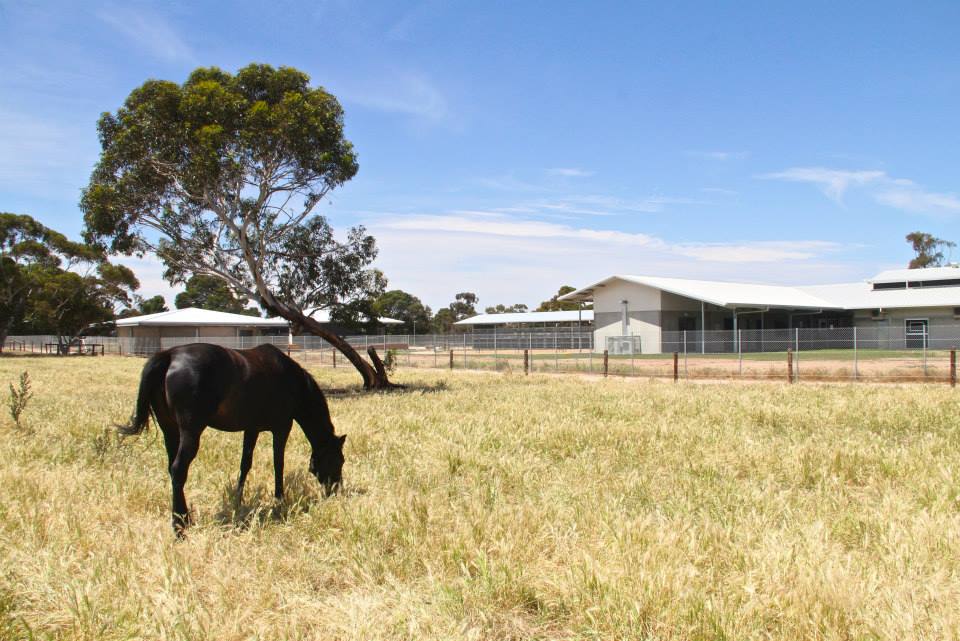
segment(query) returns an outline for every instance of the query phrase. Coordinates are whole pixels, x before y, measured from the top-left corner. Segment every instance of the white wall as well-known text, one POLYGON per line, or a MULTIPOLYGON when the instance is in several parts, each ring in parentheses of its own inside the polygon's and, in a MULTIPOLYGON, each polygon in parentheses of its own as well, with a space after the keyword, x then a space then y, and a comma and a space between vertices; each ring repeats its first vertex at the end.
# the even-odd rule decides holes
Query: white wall
POLYGON ((616 280, 603 287, 596 288, 594 294, 594 343, 596 351, 601 352, 606 348, 606 337, 623 335, 622 324, 622 301, 626 299, 629 318, 626 336, 641 336, 641 349, 643 353, 659 353, 661 349, 660 317, 661 313, 661 291, 647 286, 616 280))

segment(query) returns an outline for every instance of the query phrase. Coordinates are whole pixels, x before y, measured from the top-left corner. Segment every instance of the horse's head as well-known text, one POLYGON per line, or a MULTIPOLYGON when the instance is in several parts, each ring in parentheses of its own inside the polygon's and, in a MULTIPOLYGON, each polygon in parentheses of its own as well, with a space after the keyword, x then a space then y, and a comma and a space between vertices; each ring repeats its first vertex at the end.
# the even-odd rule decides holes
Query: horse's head
POLYGON ((343 446, 346 435, 332 437, 322 448, 314 448, 311 457, 309 470, 323 486, 327 493, 335 492, 342 482, 342 469, 344 461, 343 446))

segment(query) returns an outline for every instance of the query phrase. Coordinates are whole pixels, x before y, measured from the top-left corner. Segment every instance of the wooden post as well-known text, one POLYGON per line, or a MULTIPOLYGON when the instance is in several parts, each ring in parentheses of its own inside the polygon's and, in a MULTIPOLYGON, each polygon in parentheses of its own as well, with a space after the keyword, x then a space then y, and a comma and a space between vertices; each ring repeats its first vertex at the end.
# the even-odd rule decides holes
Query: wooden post
POLYGON ((449 353, 449 367, 452 371, 454 368, 454 350, 451 349, 449 353))
POLYGON ((604 377, 608 376, 609 366, 609 355, 608 350, 604 350, 603 355, 603 373, 604 377))
POLYGON ((673 378, 674 382, 677 382, 679 377, 679 366, 678 368, 679 361, 678 356, 678 352, 675 351, 673 354, 673 378))
POLYGON ((528 349, 524 349, 524 371, 525 375, 529 375, 529 351, 528 349))
POLYGON ((337 367, 336 350, 334 347, 331 351, 332 355, 332 367, 335 368, 337 367))
POLYGON ((950 381, 951 387, 955 387, 957 380, 956 348, 950 349, 950 381))
POLYGON ((788 382, 794 383, 793 366, 793 352, 792 348, 788 348, 787 351, 788 378, 788 382))

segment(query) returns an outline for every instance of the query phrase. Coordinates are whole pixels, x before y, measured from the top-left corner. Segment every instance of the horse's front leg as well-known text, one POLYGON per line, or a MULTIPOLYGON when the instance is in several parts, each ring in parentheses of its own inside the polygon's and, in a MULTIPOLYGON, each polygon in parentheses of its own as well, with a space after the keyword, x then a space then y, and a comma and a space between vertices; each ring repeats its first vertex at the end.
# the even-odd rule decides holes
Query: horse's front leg
POLYGON ((283 498, 284 490, 284 482, 283 477, 285 446, 291 429, 291 424, 284 428, 273 432, 273 449, 275 480, 275 497, 278 501, 283 498))
POLYGON ((189 524, 189 518, 187 505, 184 493, 184 487, 187 479, 189 467, 198 452, 200 436, 204 427, 199 427, 194 430, 180 430, 179 446, 176 456, 170 468, 170 473, 172 485, 172 521, 174 530, 178 537, 182 537, 184 528, 189 524))
POLYGON ((243 492, 246 478, 252 465, 252 459, 259 432, 254 429, 244 431, 243 446, 240 467, 240 472, 237 489, 236 498, 236 506, 239 507, 242 503, 243 492))

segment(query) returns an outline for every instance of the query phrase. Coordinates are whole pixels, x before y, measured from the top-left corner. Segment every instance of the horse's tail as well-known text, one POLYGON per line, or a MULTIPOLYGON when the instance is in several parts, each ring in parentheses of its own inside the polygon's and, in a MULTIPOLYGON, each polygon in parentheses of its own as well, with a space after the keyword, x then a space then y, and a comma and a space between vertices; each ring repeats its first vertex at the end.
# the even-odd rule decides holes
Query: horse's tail
POLYGON ((170 355, 168 350, 156 354, 149 359, 145 365, 142 372, 135 412, 129 424, 118 426, 119 433, 126 436, 141 434, 148 427, 151 410, 150 401, 154 393, 163 383, 164 378, 170 364, 170 355))

